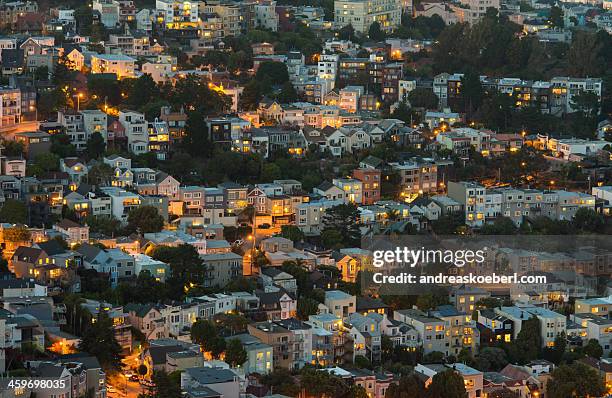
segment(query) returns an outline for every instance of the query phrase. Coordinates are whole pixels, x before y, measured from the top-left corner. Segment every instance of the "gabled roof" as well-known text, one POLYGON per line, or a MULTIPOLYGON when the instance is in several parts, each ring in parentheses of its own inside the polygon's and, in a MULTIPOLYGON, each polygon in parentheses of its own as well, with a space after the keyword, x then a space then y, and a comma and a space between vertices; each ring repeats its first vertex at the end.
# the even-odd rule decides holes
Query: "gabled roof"
POLYGON ((134 312, 137 316, 141 318, 145 316, 149 313, 149 311, 155 307, 153 304, 141 304, 131 303, 124 306, 124 310, 129 313, 130 312, 134 312))
POLYGON ((318 187, 317 185, 317 189, 322 191, 324 192, 329 190, 330 189, 336 187, 331 182, 327 181, 323 181, 318 187))
POLYGON ((277 291, 273 292, 265 292, 261 290, 257 290, 253 293, 260 299, 260 303, 263 305, 280 305, 280 299, 285 295, 289 296, 291 299, 295 299, 290 293, 285 290, 281 288, 277 291))
POLYGON ((80 228, 83 226, 71 220, 64 218, 57 224, 60 228, 64 229, 75 228, 80 228))
POLYGON ((46 254, 43 250, 32 247, 21 246, 14 252, 13 257, 18 257, 18 261, 23 261, 31 263, 34 263, 38 257, 46 254))
POLYGON ((84 256, 86 260, 90 261, 96 258, 101 251, 103 250, 99 248, 100 247, 84 243, 86 244, 82 244, 79 248, 75 249, 84 256))
POLYGON ((383 160, 371 155, 364 158, 366 159, 361 160, 361 163, 363 163, 371 167, 376 168, 380 167, 384 162, 383 160))
POLYGON ((50 256, 52 256, 63 253, 66 251, 59 241, 55 239, 51 239, 45 242, 37 243, 37 246, 50 256))
POLYGON ((72 158, 65 158, 64 160, 64 164, 68 167, 70 168, 74 166, 75 165, 80 164, 85 165, 86 163, 80 159, 75 157, 70 157, 72 158))

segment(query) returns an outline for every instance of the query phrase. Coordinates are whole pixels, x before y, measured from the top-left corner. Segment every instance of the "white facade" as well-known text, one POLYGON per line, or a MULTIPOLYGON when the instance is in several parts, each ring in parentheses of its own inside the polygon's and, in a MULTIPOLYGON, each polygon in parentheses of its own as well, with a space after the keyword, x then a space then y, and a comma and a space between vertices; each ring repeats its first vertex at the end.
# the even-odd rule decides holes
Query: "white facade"
POLYGON ((128 149, 135 154, 141 154, 147 152, 148 148, 148 137, 147 122, 145 119, 144 114, 138 112, 126 110, 119 113, 119 121, 123 126, 125 130, 125 134, 128 140, 128 149))
POLYGON ((358 0, 336 0, 334 3, 334 23, 338 29, 351 24, 356 32, 367 34, 372 23, 376 22, 380 23, 381 30, 389 32, 394 30, 401 23, 402 5, 402 0, 376 0, 372 1, 358 0))

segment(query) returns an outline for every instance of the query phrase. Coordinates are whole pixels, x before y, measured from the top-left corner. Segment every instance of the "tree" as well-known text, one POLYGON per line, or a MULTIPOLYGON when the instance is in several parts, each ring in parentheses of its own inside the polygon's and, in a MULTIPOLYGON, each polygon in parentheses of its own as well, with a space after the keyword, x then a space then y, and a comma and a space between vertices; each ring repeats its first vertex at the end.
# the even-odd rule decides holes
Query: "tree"
MULTIPOLYGON (((119 235, 121 231, 121 222, 113 217, 96 216, 90 215, 85 218, 85 223, 90 227, 90 231, 100 233, 110 237, 114 237, 119 235)), ((90 179, 90 183, 94 183, 90 179)))
POLYGON ((8 262, 4 257, 3 249, 0 246, 0 273, 5 273, 3 274, 9 273, 8 262))
POLYGON ((425 387, 423 383, 415 374, 408 375, 402 376, 397 384, 394 383, 390 385, 385 394, 385 398, 426 398, 427 396, 425 387))
POLYGON ((213 319, 218 330, 220 335, 234 335, 246 332, 249 321, 245 316, 238 313, 221 313, 215 315, 213 319))
POLYGON ((439 102, 438 97, 434 94, 432 90, 424 88, 419 87, 411 91, 408 95, 408 100, 410 103, 411 107, 415 107, 429 109, 437 109, 439 102))
POLYGON ((106 186, 111 185, 111 181, 114 173, 110 165, 103 163, 98 163, 89 168, 87 178, 87 182, 90 184, 100 186, 106 186))
POLYGON ((301 320, 307 321, 310 315, 317 315, 318 311, 319 302, 311 298, 306 297, 302 297, 298 299, 297 308, 297 317, 301 320))
POLYGON ((442 216, 432 223, 432 228, 436 234, 444 235, 449 234, 455 234, 461 226, 465 225, 465 219, 463 215, 459 212, 454 212, 446 215, 442 216))
POLYGON ((105 142, 103 136, 98 132, 94 132, 87 141, 86 146, 86 152, 90 160, 91 159, 97 159, 104 154, 105 150, 105 142))
POLYGON ((230 366, 235 367, 241 366, 248 360, 247 353, 239 339, 230 339, 225 352, 225 360, 230 366))
POLYGON ((471 120, 472 113, 479 108, 482 103, 484 92, 479 75, 472 71, 470 71, 461 78, 461 88, 460 93, 463 103, 463 110, 468 116, 468 120, 471 120))
POLYGON ((338 37, 342 40, 347 40, 352 41, 355 37, 355 31, 354 27, 350 24, 348 24, 340 29, 338 33, 338 37))
MULTIPOLYGON (((3 233, 3 237, 5 241, 14 243, 23 242, 29 242, 31 238, 31 234, 27 228, 23 226, 13 227, 4 229, 3 233)), ((0 210, 0 218, 4 215, 0 210)), ((7 218, 1 218, 4 220, 7 218)))
POLYGON ((277 164, 273 163, 264 163, 262 167, 261 176, 260 180, 265 181, 272 181, 278 179, 282 176, 282 172, 280 168, 277 164))
POLYGON ((573 76, 579 77, 596 76, 602 75, 602 66, 607 65, 601 57, 601 53, 603 48, 603 44, 599 42, 597 36, 592 33, 578 31, 573 37, 572 43, 567 54, 568 58, 568 65, 569 73, 573 76))
POLYGON ((542 340, 540 332, 540 320, 534 316, 529 319, 522 322, 522 327, 515 341, 509 346, 509 356, 512 362, 518 362, 519 364, 523 364, 538 358, 542 344, 542 340))
POLYGON ((194 343, 198 344, 208 351, 205 347, 211 341, 217 336, 217 331, 214 323, 208 320, 199 319, 192 324, 190 332, 191 338, 194 343))
POLYGON ((290 81, 284 82, 280 92, 278 96, 277 95, 277 100, 282 103, 290 103, 298 101, 298 95, 293 85, 290 81))
POLYGON ((75 9, 74 13, 74 17, 76 24, 77 30, 79 34, 86 35, 91 35, 91 27, 93 24, 93 13, 91 8, 85 5, 83 5, 75 9))
POLYGON ((416 306, 423 311, 431 310, 441 305, 448 304, 448 296, 443 292, 437 292, 435 293, 428 293, 419 295, 417 299, 416 306))
POLYGON ((91 325, 85 329, 78 347, 80 351, 86 352, 96 357, 104 369, 120 369, 121 364, 120 359, 122 349, 115 337, 114 332, 113 321, 104 310, 101 309, 91 325))
POLYGON ((577 229, 586 232, 590 232, 597 233, 602 232, 605 225, 605 219, 603 215, 596 213, 594 210, 584 207, 577 210, 573 217, 572 222, 577 229))
POLYGON ((368 32, 368 37, 372 40, 377 42, 382 41, 385 39, 385 34, 381 29, 380 23, 376 21, 370 25, 368 32))
POLYGON ((328 248, 338 248, 342 246, 343 238, 341 232, 333 229, 329 229, 321 232, 321 240, 324 246, 328 248))
POLYGON ((507 217, 500 216, 495 219, 493 223, 486 224, 481 228, 480 233, 484 235, 514 235, 517 231, 517 227, 511 219, 507 217))
POLYGON ((203 280, 205 268, 202 265, 202 261, 199 256, 197 250, 191 244, 183 244, 177 247, 160 246, 156 248, 151 255, 154 258, 170 265, 172 278, 166 284, 171 288, 177 288, 182 292, 186 285, 192 283, 198 283, 203 280))
POLYGON ((562 360, 565 353, 566 345, 567 345, 567 341, 565 333, 560 333, 555 337, 554 344, 553 348, 546 347, 543 352, 543 358, 552 362, 558 365, 562 360))
POLYGON ((442 352, 436 351, 432 351, 424 356, 422 360, 423 363, 428 364, 439 363, 443 363, 444 359, 444 355, 442 352))
POLYGON ((42 153, 35 156, 33 168, 34 169, 43 173, 47 173, 53 171, 59 171, 59 157, 53 153, 42 153))
POLYGON ((406 103, 407 102, 401 101, 400 101, 398 106, 397 107, 393 112, 391 115, 392 118, 401 120, 405 122, 406 123, 410 123, 412 118, 411 119, 412 114, 410 109, 406 103))
POLYGON ((164 371, 157 371, 153 373, 152 381, 155 385, 149 394, 144 395, 147 398, 179 398, 182 396, 180 384, 180 373, 178 378, 174 377, 176 373, 169 374, 164 371))
MULTIPOLYGON (((305 368, 301 371, 300 384, 301 391, 308 392, 309 396, 318 398, 337 397, 355 397, 362 398, 363 394, 361 390, 357 389, 351 389, 346 382, 338 377, 327 372, 323 372, 312 368, 305 368), (350 394, 358 394, 356 395, 348 395, 350 394)), ((303 395, 301 394, 292 394, 292 396, 303 395)))
POLYGON ((588 356, 598 359, 602 357, 603 353, 603 349, 599 343, 596 339, 589 339, 587 343, 583 348, 583 352, 588 356))
POLYGON ((260 101, 262 96, 260 92, 259 85, 256 79, 251 79, 245 86, 242 94, 240 97, 240 107, 245 110, 249 111, 256 110, 260 101))
POLYGON ((552 27, 559 28, 564 28, 564 14, 563 10, 559 7, 555 5, 553 5, 550 10, 550 22, 552 26, 552 27))
MULTIPOLYGON (((185 130, 185 135, 182 145, 186 152, 192 156, 207 157, 212 154, 212 146, 209 139, 208 134, 204 134, 203 132, 207 131, 207 126, 205 120, 206 116, 205 113, 198 111, 191 111, 187 113, 187 118, 185 130)), ((181 163, 185 163, 183 160, 181 163)))
POLYGON ((261 82, 265 80, 268 80, 277 84, 282 84, 289 81, 289 77, 286 65, 281 62, 265 61, 260 64, 257 70, 256 79, 261 82))
POLYGON ((432 379, 432 381, 428 388, 428 398, 467 398, 468 395, 465 386, 463 378, 456 372, 452 369, 450 369, 436 374, 432 379))
MULTIPOLYGON (((168 83, 164 84, 161 88, 162 98, 168 101, 173 107, 178 108, 182 107, 200 114, 205 115, 218 114, 224 112, 230 108, 231 104, 231 99, 221 91, 208 86, 208 84, 199 77, 191 74, 183 78, 178 79, 174 84, 168 83)), ((197 132, 201 135, 203 130, 197 132)))
POLYGON ((248 279, 244 277, 233 278, 225 287, 224 290, 231 292, 252 292, 256 289, 256 284, 253 279, 248 279))
POLYGON ((152 78, 150 74, 145 74, 135 80, 128 95, 128 102, 134 109, 141 109, 145 105, 155 100, 159 99, 160 93, 160 89, 152 78))
POLYGON ((27 221, 28 212, 27 207, 23 202, 17 200, 11 199, 7 199, 4 203, 0 209, 0 221, 15 224, 25 224, 27 221))
POLYGON ((281 236, 294 242, 299 242, 303 240, 305 236, 301 229, 299 229, 299 227, 292 225, 282 225, 281 228, 281 236))
POLYGON ((72 144, 69 135, 62 133, 51 135, 51 152, 62 158, 74 156, 76 155, 76 147, 72 144))
POLYGON ((13 157, 19 157, 23 156, 24 150, 24 146, 22 142, 18 141, 13 141, 8 140, 4 141, 0 141, 0 146, 4 147, 2 148, 2 155, 13 157))
POLYGON ((120 283, 115 290, 120 304, 137 303, 144 304, 154 302, 161 302, 165 300, 167 295, 167 289, 166 284, 158 281, 150 272, 145 270, 139 273, 135 280, 123 282, 120 283))
POLYGON ((497 347, 483 347, 479 352, 475 360, 475 367, 479 370, 485 372, 494 371, 498 371, 508 364, 507 356, 506 352, 502 349, 497 347))
POLYGON ((218 332, 214 323, 208 320, 198 319, 192 326, 190 331, 192 340, 195 343, 200 345, 205 352, 209 352, 214 358, 218 358, 222 354, 225 349, 225 340, 217 334, 218 332))
POLYGON ((552 398, 582 397, 597 397, 604 396, 606 392, 605 386, 597 371, 578 361, 576 361, 570 365, 564 364, 554 369, 551 374, 551 378, 546 385, 546 392, 547 397, 552 398))
POLYGON ((141 206, 130 211, 128 215, 128 221, 127 230, 131 233, 139 231, 141 233, 149 233, 161 231, 164 225, 164 219, 158 212, 157 208, 150 206, 141 206))
POLYGON ((341 243, 348 247, 360 247, 361 234, 358 223, 359 221, 359 212, 355 204, 350 203, 348 204, 341 204, 327 209, 322 218, 323 225, 321 237, 325 236, 329 239, 331 231, 336 231, 341 238, 341 243))

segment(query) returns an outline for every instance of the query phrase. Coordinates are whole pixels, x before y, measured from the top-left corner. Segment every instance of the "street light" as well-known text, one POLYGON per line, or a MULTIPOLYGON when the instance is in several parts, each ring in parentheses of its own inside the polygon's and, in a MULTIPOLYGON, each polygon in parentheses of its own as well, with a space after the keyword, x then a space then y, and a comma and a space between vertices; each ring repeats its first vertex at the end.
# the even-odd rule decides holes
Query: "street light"
POLYGON ((255 260, 254 255, 256 238, 255 240, 256 229, 254 224, 252 227, 253 231, 253 234, 249 234, 246 239, 252 242, 251 246, 250 257, 250 274, 252 277, 253 273, 253 265, 255 260))
POLYGON ((84 98, 84 94, 82 92, 78 92, 80 93, 74 95, 77 99, 77 112, 81 111, 80 110, 80 99, 83 98, 84 98))

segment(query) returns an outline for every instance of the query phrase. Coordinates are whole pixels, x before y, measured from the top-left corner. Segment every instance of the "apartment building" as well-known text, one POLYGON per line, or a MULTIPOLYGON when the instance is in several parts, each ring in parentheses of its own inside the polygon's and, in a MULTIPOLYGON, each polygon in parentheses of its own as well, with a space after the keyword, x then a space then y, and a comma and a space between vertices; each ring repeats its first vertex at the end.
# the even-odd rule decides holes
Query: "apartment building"
POLYGON ((461 23, 466 23, 473 24, 483 17, 484 17, 488 8, 500 9, 500 0, 461 0, 460 2, 461 6, 456 6, 452 4, 449 5, 457 16, 457 21, 461 23))
MULTIPOLYGON (((245 22, 246 16, 243 12, 241 5, 232 3, 224 3, 218 0, 213 1, 199 2, 200 17, 206 22, 205 25, 214 25, 218 27, 218 33, 220 37, 237 36, 243 31, 242 26, 242 22, 245 22), (211 20, 211 16, 215 16, 216 14, 215 21, 211 20)), ((204 30, 204 37, 207 38, 218 35, 216 33, 211 31, 208 36, 204 30)))
MULTIPOLYGON (((575 95, 581 92, 589 92, 595 94, 601 102, 603 84, 601 79, 593 78, 554 77, 548 81, 532 81, 506 77, 497 78, 482 76, 481 81, 484 88, 493 90, 513 96, 517 107, 533 106, 537 105, 543 113, 548 113, 557 115, 575 112, 573 105, 575 95)), ((440 108, 456 105, 461 95, 461 81, 464 74, 456 74, 442 73, 434 77, 433 86, 434 93, 438 96, 440 108)), ((451 5, 452 9, 459 20, 464 20, 468 22, 479 19, 486 10, 486 6, 477 3, 500 3, 496 0, 465 0, 461 3, 472 3, 465 6, 451 5)))
POLYGON ((608 357, 612 348, 612 320, 592 313, 582 313, 578 314, 574 314, 570 315, 570 320, 586 329, 586 336, 584 336, 584 342, 593 339, 597 340, 600 345, 603 349, 603 356, 608 357))
POLYGON ((436 161, 416 158, 407 161, 395 162, 389 163, 390 168, 399 174, 401 189, 400 196, 410 200, 414 199, 416 196, 424 194, 433 194, 437 192, 438 188, 437 180, 438 168, 436 161))
POLYGON ((128 110, 122 110, 119 114, 118 121, 123 126, 128 143, 128 149, 135 154, 147 153, 148 149, 149 136, 148 132, 147 123, 143 114, 139 112, 128 110))
POLYGON ((82 117, 83 130, 85 133, 86 139, 89 139, 93 133, 100 133, 106 142, 108 136, 107 125, 108 119, 107 114, 100 110, 81 110, 80 113, 82 117))
POLYGON ((597 297, 599 298, 576 299, 574 307, 576 314, 592 314, 608 318, 610 313, 612 310, 612 297, 597 297))
POLYGON ((58 115, 57 120, 63 127, 66 134, 70 139, 71 144, 75 146, 77 150, 81 151, 86 148, 87 139, 83 123, 83 116, 81 113, 70 110, 58 111, 58 115))
POLYGON ((335 54, 326 53, 322 53, 319 58, 317 65, 317 75, 319 79, 323 79, 330 80, 335 82, 337 75, 338 69, 339 55, 335 54))
POLYGON ((279 21, 279 17, 276 11, 276 1, 272 0, 267 0, 265 1, 257 2, 254 7, 255 21, 255 25, 258 27, 270 30, 276 32, 278 29, 279 21))
POLYGON ((380 200, 381 188, 381 170, 358 168, 360 169, 354 169, 352 175, 354 179, 361 181, 362 185, 362 199, 360 203, 364 205, 371 205, 380 200))
POLYGON ((123 222, 127 222, 128 213, 141 205, 141 197, 137 194, 127 191, 117 187, 102 187, 101 190, 111 198, 111 212, 112 216, 123 222))
POLYGON ((448 350, 450 355, 458 355, 463 348, 475 354, 480 341, 478 330, 475 323, 472 319, 472 312, 467 313, 458 311, 453 305, 442 305, 431 311, 431 315, 435 316, 445 322, 445 328, 448 334, 449 344, 448 350))
POLYGON ((352 203, 363 204, 363 184, 360 180, 349 178, 338 178, 332 180, 332 183, 343 191, 347 200, 352 203))
POLYGON ((2 107, 0 109, 0 128, 8 128, 15 127, 21 120, 21 91, 16 88, 1 87, 0 90, 1 103, 2 107))
POLYGON ((205 270, 204 287, 224 287, 231 281, 242 275, 242 257, 234 253, 231 252, 227 253, 206 254, 199 256, 202 260, 205 270))
POLYGON ((325 292, 325 299, 324 304, 328 309, 330 313, 342 318, 349 316, 352 313, 356 311, 356 297, 339 290, 331 290, 325 292))
POLYGON ((558 335, 566 333, 566 317, 559 313, 540 307, 514 307, 500 307, 494 309, 495 313, 502 315, 513 321, 514 325, 514 331, 513 340, 517 337, 521 330, 523 322, 537 316, 540 323, 540 332, 542 340, 542 347, 554 347, 554 343, 555 339, 558 335))
POLYGON ((354 27, 355 31, 363 34, 367 34, 372 23, 377 22, 380 24, 382 30, 386 32, 393 31, 401 22, 402 6, 402 2, 397 0, 376 0, 372 1, 360 0, 336 0, 334 3, 334 24, 339 29, 350 24, 354 27))
POLYGON ((361 86, 347 86, 342 89, 338 92, 340 97, 338 106, 343 110, 347 112, 354 113, 359 110, 359 100, 361 96, 364 92, 364 88, 361 86))
POLYGON ((417 364, 414 370, 417 373, 423 376, 422 379, 425 379, 425 386, 427 387, 431 384, 433 377, 437 374, 451 369, 462 377, 467 394, 466 398, 476 398, 484 396, 483 391, 484 377, 483 373, 462 363, 454 363, 450 364, 417 364))
POLYGON ((602 97, 603 83, 602 79, 598 78, 585 78, 563 77, 553 77, 550 81, 552 89, 551 98, 551 107, 560 109, 565 113, 571 113, 577 111, 574 107, 574 97, 581 92, 586 92, 595 94, 600 102, 602 97))
POLYGON ((92 5, 92 9, 100 13, 100 21, 106 28, 115 29, 119 24, 119 5, 111 0, 94 0, 92 5))
POLYGON ((247 326, 249 334, 259 339, 264 344, 271 346, 273 351, 272 360, 275 367, 279 367, 290 370, 296 369, 299 363, 299 343, 296 343, 296 336, 292 331, 274 322, 267 321, 265 322, 252 323, 247 326))
POLYGON ((135 59, 123 54, 94 54, 91 58, 91 74, 106 73, 111 73, 116 75, 118 79, 129 78, 135 78, 135 59))
POLYGON ((452 199, 460 203, 464 209, 466 224, 472 227, 479 227, 484 225, 485 217, 485 188, 477 183, 469 182, 448 182, 448 196, 452 199))
POLYGON ((393 316, 394 320, 402 322, 413 327, 418 333, 420 342, 422 342, 424 355, 436 351, 441 352, 447 355, 449 347, 448 339, 446 333, 445 321, 436 317, 428 315, 421 311, 413 309, 394 311, 393 316))
POLYGON ((170 30, 175 29, 177 30, 189 28, 196 28, 198 25, 198 3, 185 0, 156 0, 156 6, 157 22, 162 23, 165 28, 170 30))
POLYGON ((322 219, 327 209, 344 203, 344 200, 321 200, 305 203, 301 203, 296 206, 296 225, 306 234, 313 234, 315 235, 320 233, 323 225, 322 219))

